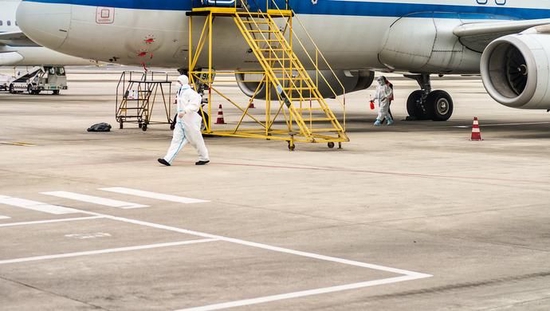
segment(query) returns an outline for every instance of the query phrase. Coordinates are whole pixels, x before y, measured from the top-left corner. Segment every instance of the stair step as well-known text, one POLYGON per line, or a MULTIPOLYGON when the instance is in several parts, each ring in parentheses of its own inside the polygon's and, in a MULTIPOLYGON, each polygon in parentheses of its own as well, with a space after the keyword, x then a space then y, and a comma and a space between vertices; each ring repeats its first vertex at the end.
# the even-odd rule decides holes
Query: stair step
POLYGON ((303 121, 307 123, 310 122, 326 122, 334 120, 334 118, 324 117, 323 119, 322 117, 316 118, 306 118, 302 116, 303 121))

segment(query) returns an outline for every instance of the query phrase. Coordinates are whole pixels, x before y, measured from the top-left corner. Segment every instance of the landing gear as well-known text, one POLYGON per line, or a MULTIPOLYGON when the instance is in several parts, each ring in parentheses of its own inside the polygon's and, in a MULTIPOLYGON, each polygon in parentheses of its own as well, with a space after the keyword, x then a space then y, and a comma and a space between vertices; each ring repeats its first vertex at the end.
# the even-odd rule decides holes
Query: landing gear
POLYGON ((442 90, 436 90, 429 93, 427 99, 428 105, 431 105, 433 110, 432 117, 432 121, 444 121, 448 120, 451 116, 453 111, 453 102, 451 96, 446 92, 442 90))
POLYGON ((407 111, 411 119, 420 120, 447 121, 451 117, 453 110, 453 102, 451 96, 446 92, 442 90, 431 91, 431 84, 429 74, 420 74, 418 75, 403 75, 408 78, 415 79, 418 83, 421 89, 412 92, 407 99, 407 111))
POLYGON ((409 96, 407 100, 407 111, 410 117, 412 117, 418 120, 425 120, 430 119, 430 113, 428 109, 427 105, 423 104, 426 98, 424 91, 420 90, 414 90, 409 96))

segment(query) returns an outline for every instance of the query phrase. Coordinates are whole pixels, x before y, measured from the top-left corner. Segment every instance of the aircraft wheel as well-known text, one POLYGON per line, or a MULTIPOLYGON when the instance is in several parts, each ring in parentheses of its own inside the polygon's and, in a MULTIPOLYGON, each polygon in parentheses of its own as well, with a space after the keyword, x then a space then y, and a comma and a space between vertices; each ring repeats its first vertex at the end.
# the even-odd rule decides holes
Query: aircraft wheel
POLYGON ((58 90, 53 90, 52 94, 55 95, 59 95, 60 93, 60 91, 58 90))
POLYGON ((407 100, 407 111, 410 116, 415 118, 419 120, 425 120, 430 119, 431 115, 427 105, 422 105, 421 100, 422 102, 423 90, 414 90, 409 96, 407 100))
POLYGON ((426 100, 428 105, 432 107, 432 121, 444 121, 448 120, 451 116, 453 112, 453 102, 451 96, 447 92, 440 90, 430 92, 426 100))

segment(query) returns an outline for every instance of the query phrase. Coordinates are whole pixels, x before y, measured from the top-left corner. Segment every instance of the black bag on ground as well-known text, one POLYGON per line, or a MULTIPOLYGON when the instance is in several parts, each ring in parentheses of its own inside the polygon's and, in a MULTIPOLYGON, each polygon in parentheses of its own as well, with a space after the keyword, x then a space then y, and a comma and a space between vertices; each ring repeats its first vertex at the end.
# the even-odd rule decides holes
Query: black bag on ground
POLYGON ((109 123, 102 122, 93 125, 86 130, 89 132, 109 132, 111 128, 111 125, 107 124, 109 123))

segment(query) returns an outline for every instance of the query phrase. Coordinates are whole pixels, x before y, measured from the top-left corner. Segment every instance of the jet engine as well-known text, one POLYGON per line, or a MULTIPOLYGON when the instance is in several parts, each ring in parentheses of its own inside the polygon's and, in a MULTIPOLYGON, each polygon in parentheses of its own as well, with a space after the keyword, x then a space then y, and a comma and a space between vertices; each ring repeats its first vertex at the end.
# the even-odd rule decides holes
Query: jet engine
MULTIPOLYGON (((330 70, 324 70, 320 72, 308 71, 308 73, 314 82, 318 81, 318 88, 321 94, 325 98, 333 98, 341 94, 362 90, 368 88, 372 83, 374 79, 374 72, 366 70, 341 70, 336 72, 336 77, 330 70)), ((253 73, 248 72, 244 73, 236 73, 236 81, 241 91, 248 97, 254 97, 258 99, 266 99, 266 90, 265 86, 262 82, 264 76, 263 72, 259 73, 253 73)), ((277 99, 275 88, 271 88, 271 99, 277 99)))
POLYGON ((540 33, 535 27, 518 34, 504 36, 493 41, 485 48, 481 59, 480 68, 483 84, 489 95, 496 101, 505 106, 524 109, 550 109, 550 34, 540 33))

